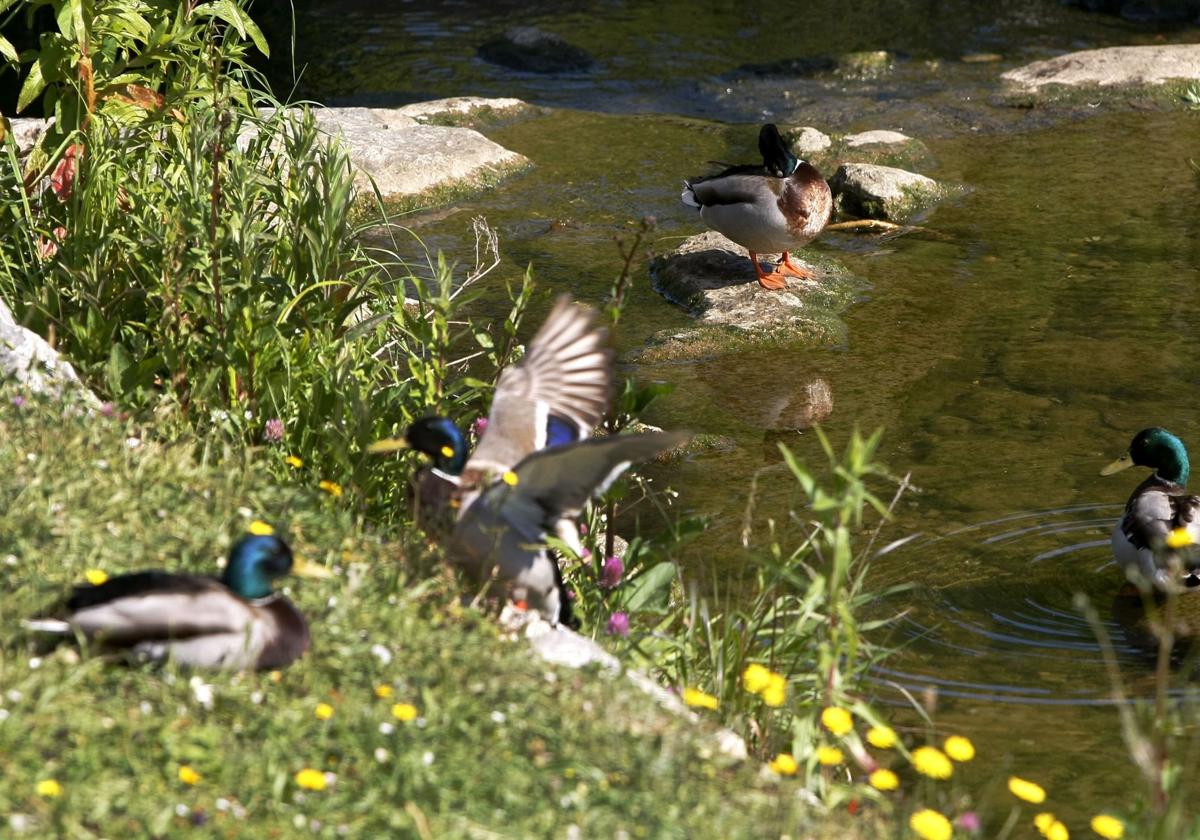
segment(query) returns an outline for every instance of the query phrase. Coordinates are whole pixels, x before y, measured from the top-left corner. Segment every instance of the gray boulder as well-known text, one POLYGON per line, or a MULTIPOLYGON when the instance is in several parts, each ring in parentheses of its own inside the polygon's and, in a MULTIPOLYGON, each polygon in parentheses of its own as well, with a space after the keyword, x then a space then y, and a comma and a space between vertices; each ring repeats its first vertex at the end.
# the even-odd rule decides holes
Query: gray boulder
POLYGON ((319 124, 329 135, 341 137, 359 174, 360 187, 369 188, 370 178, 374 180, 384 198, 411 197, 446 187, 481 186, 529 165, 528 159, 489 140, 478 132, 468 128, 420 124, 413 116, 401 109, 335 108, 320 109, 316 113, 319 124))
POLYGON ((803 126, 789 134, 785 134, 793 152, 801 156, 809 156, 823 152, 829 149, 832 144, 832 140, 828 135, 813 127, 803 126))
POLYGON ((99 405, 99 401, 91 391, 84 386, 71 364, 67 362, 42 338, 30 330, 18 324, 7 305, 0 300, 0 380, 17 382, 31 393, 42 396, 62 397, 65 392, 72 392, 91 405, 99 405))
POLYGON ((583 72, 589 70, 594 61, 589 53, 567 42, 559 36, 531 26, 511 27, 501 35, 486 42, 478 48, 478 55, 487 62, 518 71, 545 74, 583 72))
POLYGON ((1037 90, 1048 85, 1060 85, 1068 87, 1112 87, 1117 86, 1152 87, 1174 80, 1200 80, 1200 44, 1177 44, 1171 45, 1115 47, 1074 52, 1019 67, 1002 74, 1002 79, 1024 90, 1037 90))
POLYGON ((933 204, 943 196, 944 190, 937 182, 928 177, 893 167, 861 163, 842 164, 829 182, 839 209, 843 212, 866 218, 875 218, 896 221, 903 220, 933 204))

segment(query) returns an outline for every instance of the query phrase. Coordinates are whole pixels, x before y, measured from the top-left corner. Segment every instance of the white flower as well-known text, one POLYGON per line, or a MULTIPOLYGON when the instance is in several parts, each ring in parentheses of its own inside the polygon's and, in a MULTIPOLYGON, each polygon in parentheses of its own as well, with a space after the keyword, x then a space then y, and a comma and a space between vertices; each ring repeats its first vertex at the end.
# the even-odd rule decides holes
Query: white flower
POLYGON ((211 709, 213 706, 213 686, 204 682, 199 676, 194 676, 188 681, 194 698, 197 703, 206 709, 211 709))
POLYGON ((13 554, 9 554, 4 557, 4 563, 9 566, 14 566, 18 564, 18 558, 13 554))
POLYGON ((177 803, 175 806, 175 814, 179 817, 185 817, 191 812, 188 806, 182 803, 177 803))
POLYGON ((422 763, 426 766, 430 766, 434 761, 435 755, 430 751, 425 751, 422 755, 422 763))
POLYGON ((127 438, 125 442, 126 447, 130 449, 135 449, 142 445, 141 439, 135 436, 130 436, 132 437, 127 438))
POLYGON ((382 722, 379 726, 379 730, 381 734, 387 735, 391 735, 395 730, 395 726, 389 722, 382 722))
POLYGON ((42 664, 42 657, 31 657, 28 662, 28 665, 31 670, 35 670, 39 668, 42 664))
POLYGON ((6 695, 10 702, 15 703, 19 703, 23 698, 23 693, 16 689, 10 689, 6 695))
POLYGON ((152 714, 153 710, 152 704, 147 701, 141 701, 139 705, 139 711, 144 715, 148 715, 152 714))
POLYGON ((382 644, 375 644, 370 649, 372 654, 377 657, 381 664, 386 665, 390 664, 392 662, 393 656, 390 650, 382 644))
POLYGON ((254 705, 258 705, 262 703, 264 696, 261 691, 255 691, 251 693, 249 698, 254 705))
POLYGON ((502 712, 498 710, 493 710, 490 715, 490 719, 497 724, 502 724, 506 722, 506 715, 502 712))
POLYGON ((378 763, 383 764, 389 760, 390 756, 389 752, 385 748, 380 747, 375 749, 374 754, 375 759, 378 763))
POLYGON ((2 708, 0 708, 0 722, 7 720, 10 715, 9 710, 2 708))
POLYGON ((8 820, 11 829, 15 832, 24 832, 29 826, 29 819, 26 815, 19 813, 11 813, 8 820))
POLYGON ((229 800, 223 797, 220 797, 215 800, 215 807, 220 811, 225 811, 229 809, 230 805, 229 800))

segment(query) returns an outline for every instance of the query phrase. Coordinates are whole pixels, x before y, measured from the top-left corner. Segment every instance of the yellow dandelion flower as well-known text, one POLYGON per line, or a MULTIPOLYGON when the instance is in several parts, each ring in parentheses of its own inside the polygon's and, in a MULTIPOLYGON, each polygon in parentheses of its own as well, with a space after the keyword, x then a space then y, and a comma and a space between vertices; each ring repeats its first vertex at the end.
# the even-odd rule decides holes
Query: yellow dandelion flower
POLYGON ((719 707, 719 700, 714 696, 697 689, 691 688, 685 688, 683 695, 684 702, 689 706, 714 710, 719 707))
POLYGON ((786 678, 779 674, 773 672, 769 674, 768 683, 761 693, 761 697, 763 701, 767 706, 775 708, 782 706, 786 700, 786 694, 787 682, 786 678))
POLYGON ((845 709, 831 706, 824 709, 821 714, 821 721, 825 728, 837 736, 842 736, 853 730, 853 722, 851 714, 845 709))
POLYGON ((1090 822, 1090 826, 1093 832, 1107 840, 1120 840, 1123 838, 1125 829, 1124 823, 1118 818, 1105 814, 1101 814, 1093 817, 1090 822))
POLYGON ((179 767, 177 774, 179 781, 187 785, 195 785, 202 779, 201 775, 189 765, 183 765, 179 767))
POLYGON ((866 737, 869 744, 879 749, 891 749, 897 744, 897 737, 895 732, 892 728, 885 725, 871 727, 866 733, 866 737))
POLYGON ((771 671, 761 664, 754 663, 748 666, 744 671, 742 676, 743 686, 745 690, 753 694, 757 694, 763 691, 769 684, 771 675, 771 671))
POLYGON ((298 786, 309 790, 320 791, 325 789, 327 785, 325 774, 318 770, 311 768, 304 768, 296 773, 294 778, 295 782, 298 786))
POLYGON ((931 809, 921 809, 911 815, 909 823, 911 829, 923 840, 950 840, 953 834, 953 828, 949 820, 939 812, 931 809))
POLYGON ((417 718, 418 712, 416 707, 407 703, 400 703, 392 705, 391 714, 398 720, 405 722, 411 721, 417 718))
POLYGON ((275 530, 271 525, 264 521, 260 520, 254 520, 249 525, 247 529, 250 534, 260 536, 270 536, 274 534, 275 530))
POLYGON ((1055 821, 1049 830, 1046 835, 1047 840, 1069 840, 1069 832, 1066 826, 1060 821, 1055 821))
POLYGON ((334 708, 328 703, 321 702, 317 704, 314 710, 314 713, 317 719, 324 721, 328 720, 334 715, 334 708))
POLYGON ((795 775, 798 770, 798 764, 792 755, 780 753, 768 765, 769 769, 780 775, 795 775))
POLYGON ((911 759, 913 767, 920 773, 931 778, 944 780, 950 778, 953 773, 953 765, 947 756, 935 747, 923 746, 914 751, 911 759))
POLYGON ((87 581, 94 586, 98 586, 104 583, 109 579, 109 575, 104 570, 92 568, 85 571, 84 576, 87 581))
POLYGON ((1166 545, 1171 548, 1176 549, 1183 548, 1192 545, 1194 542, 1190 534, 1186 528, 1177 528, 1170 531, 1166 539, 1166 545))
POLYGON ((1045 835, 1056 820, 1055 814, 1048 812, 1041 812, 1034 816, 1033 822, 1039 833, 1045 835))
POLYGON ((1034 823, 1040 833, 1048 840, 1069 840, 1069 832, 1065 825, 1060 821, 1051 813, 1045 812, 1035 816, 1034 823))
POLYGON ((510 486, 516 486, 519 482, 519 477, 513 470, 507 470, 502 475, 502 479, 504 483, 510 486))
POLYGON ((899 780, 896 774, 892 770, 880 768, 873 771, 869 776, 869 781, 870 785, 881 791, 889 791, 897 789, 899 785, 899 780))
POLYGON ((318 485, 320 489, 326 492, 335 498, 341 497, 343 491, 341 486, 339 483, 328 480, 321 480, 318 485))
POLYGON ((1022 800, 1034 804, 1040 804, 1046 799, 1046 791, 1040 786, 1035 783, 1014 776, 1009 778, 1008 783, 1008 788, 1013 795, 1022 800))
POLYGON ((381 684, 376 686, 374 690, 375 696, 381 699, 392 698, 394 691, 392 686, 387 684, 381 684))
POLYGON ((822 745, 816 751, 816 755, 819 763, 824 766, 835 766, 844 763, 844 753, 840 748, 832 746, 822 745))
POLYGON ((284 459, 285 463, 292 467, 294 469, 298 469, 302 468, 304 464, 303 460, 298 457, 293 455, 289 455, 284 459))
POLYGON ((957 762, 967 762, 973 759, 976 753, 973 743, 965 736, 949 736, 945 741, 943 747, 945 753, 952 759, 957 762))
POLYGON ((53 779, 46 779, 38 781, 35 788, 37 795, 46 798, 56 798, 62 795, 63 790, 59 782, 53 779))

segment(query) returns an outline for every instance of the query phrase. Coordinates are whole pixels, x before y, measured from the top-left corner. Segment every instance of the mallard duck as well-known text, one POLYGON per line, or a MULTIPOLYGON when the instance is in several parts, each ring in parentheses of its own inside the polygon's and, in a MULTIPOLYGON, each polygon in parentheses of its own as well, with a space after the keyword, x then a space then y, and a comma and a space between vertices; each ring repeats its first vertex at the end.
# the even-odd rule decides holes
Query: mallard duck
POLYGON ((1148 584, 1158 591, 1169 592, 1200 586, 1200 555, 1182 549, 1200 542, 1200 497, 1185 493, 1189 474, 1189 461, 1185 446, 1179 438, 1159 426, 1141 430, 1133 439, 1127 452, 1102 470, 1101 475, 1110 475, 1133 466, 1150 467, 1155 471, 1137 487, 1129 498, 1123 515, 1113 530, 1111 542, 1115 559, 1134 583, 1148 584))
POLYGON ((702 220, 710 227, 747 249, 760 285, 765 289, 778 290, 786 287, 788 275, 810 280, 814 274, 790 261, 788 252, 804 246, 816 238, 828 223, 833 207, 832 195, 828 185, 816 168, 793 154, 774 124, 765 124, 760 131, 758 142, 763 164, 732 166, 715 175, 685 181, 681 198, 684 204, 699 209, 702 220), (760 253, 782 253, 781 263, 769 273, 764 272, 756 256, 760 253))
POLYGON ((57 617, 26 622, 31 629, 62 634, 77 632, 103 646, 128 650, 138 657, 158 662, 169 658, 182 665, 223 670, 276 669, 287 665, 305 653, 311 641, 304 615, 283 595, 272 591, 272 580, 290 573, 308 577, 331 577, 324 567, 294 558, 288 545, 276 535, 255 534, 242 537, 232 548, 220 578, 155 570, 120 575, 97 585, 78 585, 57 612, 57 617))

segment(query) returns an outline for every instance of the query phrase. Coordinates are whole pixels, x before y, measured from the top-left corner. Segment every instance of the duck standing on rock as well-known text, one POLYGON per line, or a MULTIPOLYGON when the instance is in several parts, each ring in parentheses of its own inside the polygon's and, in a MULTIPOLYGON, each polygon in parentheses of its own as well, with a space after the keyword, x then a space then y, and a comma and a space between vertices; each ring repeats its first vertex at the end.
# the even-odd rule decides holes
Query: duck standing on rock
POLYGON ((290 573, 306 577, 329 578, 332 574, 322 566, 294 558, 286 542, 271 533, 256 533, 241 538, 233 547, 220 578, 153 570, 116 576, 96 585, 78 585, 53 617, 25 622, 30 629, 66 635, 75 632, 105 647, 129 650, 137 657, 157 661, 170 659, 183 666, 225 670, 280 669, 302 656, 311 642, 306 620, 284 595, 272 591, 272 580, 290 573))
POLYGON ((1184 550, 1200 543, 1200 497, 1186 494, 1186 484, 1189 477, 1189 462, 1185 446, 1179 438, 1159 426, 1141 430, 1133 439, 1127 452, 1102 470, 1101 475, 1110 475, 1132 466, 1152 467, 1155 471, 1137 487, 1129 498, 1123 515, 1113 530, 1111 541, 1115 559, 1134 583, 1147 584, 1160 592, 1176 592, 1200 588, 1200 552, 1184 550))
POLYGON ((766 290, 786 289, 788 275, 811 280, 813 273, 790 261, 788 252, 803 247, 817 237, 829 222, 833 205, 831 189, 816 168, 793 154, 774 124, 765 124, 760 131, 758 142, 763 164, 731 166, 718 174, 686 181, 681 198, 684 204, 699 209, 702 220, 710 227, 747 249, 760 285, 766 290), (768 274, 762 270, 757 254, 761 253, 782 253, 780 264, 768 274))

